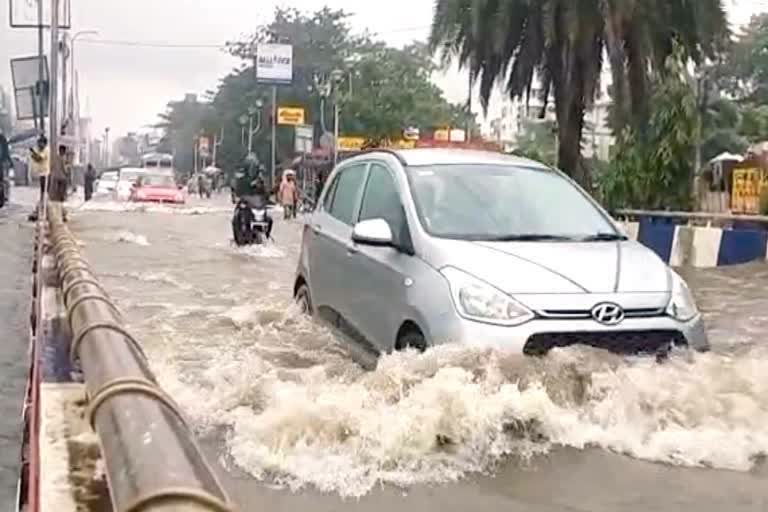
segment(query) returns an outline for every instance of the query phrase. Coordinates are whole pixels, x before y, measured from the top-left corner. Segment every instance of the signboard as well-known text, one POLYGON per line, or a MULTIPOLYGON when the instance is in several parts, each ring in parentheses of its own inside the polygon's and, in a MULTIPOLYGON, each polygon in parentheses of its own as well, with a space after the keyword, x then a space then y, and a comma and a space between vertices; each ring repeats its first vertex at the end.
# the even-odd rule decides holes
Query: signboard
POLYGON ((310 125, 295 125, 295 152, 302 154, 307 154, 312 151, 313 143, 313 127, 310 125))
POLYGON ((731 198, 731 209, 734 213, 751 214, 755 214, 759 213, 759 200, 761 191, 768 187, 768 173, 755 168, 742 168, 733 171, 731 198))
POLYGON ((207 136, 201 136, 199 139, 198 145, 199 153, 204 156, 206 156, 209 154, 210 146, 209 140, 207 136))
MULTIPOLYGON (((37 28, 39 19, 38 14, 38 0, 14 0, 10 0, 10 24, 11 28, 37 28)), ((64 30, 71 28, 71 13, 70 0, 59 0, 59 27, 64 30)), ((43 2, 43 27, 50 27, 51 13, 51 2, 48 0, 39 0, 43 2)))
POLYGON ((39 82, 39 57, 38 56, 11 59, 11 68, 17 118, 21 120, 33 120, 40 117, 40 96, 43 95, 43 117, 47 116, 48 110, 48 69, 46 57, 43 57, 43 81, 39 82))
POLYGON ((277 124, 282 125, 305 125, 305 112, 303 108, 285 107, 279 107, 277 113, 277 124))
POLYGON ((362 149, 365 144, 366 139, 362 137, 339 137, 338 142, 338 147, 339 151, 358 151, 362 149))
POLYGON ((401 139, 393 141, 387 141, 375 146, 370 145, 365 137, 339 137, 339 143, 338 145, 339 151, 360 151, 369 147, 376 147, 396 149, 408 149, 416 147, 416 141, 401 139))
POLYGON ((257 52, 255 68, 257 81, 261 83, 284 84, 291 84, 293 76, 293 49, 291 45, 281 44, 260 44, 257 48, 257 52))

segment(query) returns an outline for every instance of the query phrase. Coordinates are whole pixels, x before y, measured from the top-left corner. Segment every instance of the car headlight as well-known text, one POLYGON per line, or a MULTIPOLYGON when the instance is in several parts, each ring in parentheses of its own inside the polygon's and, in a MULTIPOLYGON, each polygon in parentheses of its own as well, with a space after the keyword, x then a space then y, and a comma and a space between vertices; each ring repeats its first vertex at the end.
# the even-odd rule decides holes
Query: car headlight
POLYGON ((516 301, 508 295, 489 284, 462 271, 453 267, 446 267, 441 270, 442 275, 447 279, 455 306, 458 312, 463 317, 475 321, 506 326, 514 326, 522 324, 532 319, 534 315, 529 309, 516 301))
POLYGON ((671 270, 672 274, 672 289, 670 301, 666 311, 668 315, 680 321, 686 322, 694 318, 699 313, 693 296, 684 280, 675 272, 671 270))

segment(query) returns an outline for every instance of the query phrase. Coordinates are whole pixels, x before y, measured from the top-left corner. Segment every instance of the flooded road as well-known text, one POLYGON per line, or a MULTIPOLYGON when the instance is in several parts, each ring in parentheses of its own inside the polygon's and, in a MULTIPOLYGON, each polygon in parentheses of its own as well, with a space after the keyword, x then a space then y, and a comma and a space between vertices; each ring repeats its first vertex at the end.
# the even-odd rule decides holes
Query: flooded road
POLYGON ((409 353, 384 356, 373 371, 364 370, 359 355, 322 327, 300 316, 292 305, 291 290, 300 236, 300 221, 276 222, 274 244, 241 251, 229 245, 229 203, 222 197, 179 210, 156 206, 126 213, 120 205, 94 203, 72 211, 71 228, 84 243, 85 254, 126 316, 131 330, 144 345, 160 381, 186 411, 222 471, 225 486, 244 510, 384 510, 641 511, 763 511, 768 509, 768 470, 764 461, 768 448, 768 347, 764 336, 768 329, 768 267, 761 265, 687 273, 711 326, 713 353, 675 356, 667 365, 576 348, 556 352, 543 359, 458 347, 442 347, 420 355, 409 353))
POLYGON ((9 510, 15 498, 18 474, 22 428, 21 415, 29 363, 28 355, 29 339, 29 311, 32 289, 30 278, 32 257, 32 226, 25 221, 26 209, 17 205, 10 205, 0 210, 0 325, 3 329, 0 339, 2 346, 0 350, 0 503, 7 504, 9 510))

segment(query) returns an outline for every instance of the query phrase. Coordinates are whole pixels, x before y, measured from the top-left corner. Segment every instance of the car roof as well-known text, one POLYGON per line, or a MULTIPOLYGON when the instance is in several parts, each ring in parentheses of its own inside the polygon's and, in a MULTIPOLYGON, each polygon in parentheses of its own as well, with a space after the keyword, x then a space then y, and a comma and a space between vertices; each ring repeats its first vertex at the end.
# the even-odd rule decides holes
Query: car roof
MULTIPOLYGON (((513 155, 490 151, 450 148, 417 148, 413 149, 383 150, 373 150, 366 152, 367 155, 379 153, 395 155, 404 166, 423 166, 436 165, 469 164, 506 165, 528 167, 549 170, 550 168, 544 164, 533 160, 513 155)), ((364 154, 354 158, 364 158, 364 154)))

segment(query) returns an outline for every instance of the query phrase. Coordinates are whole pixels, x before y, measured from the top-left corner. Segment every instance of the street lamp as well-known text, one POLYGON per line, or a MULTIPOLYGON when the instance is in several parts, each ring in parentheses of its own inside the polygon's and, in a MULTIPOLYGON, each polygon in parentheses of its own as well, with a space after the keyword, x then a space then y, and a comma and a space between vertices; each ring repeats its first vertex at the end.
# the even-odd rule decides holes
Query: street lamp
MULTIPOLYGON (((248 117, 249 129, 248 140, 248 156, 250 157, 252 153, 252 146, 253 136, 260 131, 261 127, 262 116, 261 115, 263 104, 262 100, 256 100, 255 105, 248 108, 248 117), (255 131, 253 127, 253 116, 257 115, 257 126, 255 131)), ((241 116, 241 124, 245 124, 243 121, 243 116, 241 116)))
POLYGON ((340 84, 344 77, 344 72, 339 69, 334 69, 330 74, 334 103, 334 167, 338 162, 338 154, 339 122, 339 98, 338 89, 340 84))

